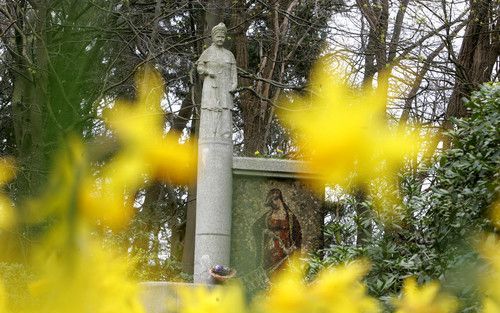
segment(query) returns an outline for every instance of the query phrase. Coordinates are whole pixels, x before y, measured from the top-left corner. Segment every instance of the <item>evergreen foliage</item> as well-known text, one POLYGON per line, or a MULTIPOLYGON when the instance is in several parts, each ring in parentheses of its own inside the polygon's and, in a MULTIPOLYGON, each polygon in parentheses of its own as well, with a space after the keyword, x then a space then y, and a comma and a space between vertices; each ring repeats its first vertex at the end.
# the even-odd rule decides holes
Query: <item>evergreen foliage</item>
POLYGON ((312 275, 320 268, 364 257, 371 260, 373 267, 367 278, 368 287, 372 293, 384 300, 399 292, 406 277, 415 276, 420 284, 439 278, 445 287, 458 293, 470 309, 478 304, 473 300, 475 292, 472 268, 477 267, 477 256, 475 252, 478 237, 483 231, 496 230, 488 218, 489 211, 498 196, 499 187, 500 151, 499 147, 500 111, 500 85, 496 83, 482 85, 480 90, 474 93, 466 105, 470 113, 470 117, 454 120, 454 128, 446 134, 452 142, 452 148, 442 152, 427 171, 428 176, 425 180, 406 172, 402 177, 401 192, 406 200, 406 213, 401 224, 389 227, 379 222, 375 222, 374 233, 370 239, 362 244, 355 245, 349 235, 353 233, 355 223, 350 213, 356 204, 353 196, 331 205, 338 216, 340 207, 342 218, 334 218, 327 224, 325 234, 330 245, 322 252, 325 257, 313 257, 310 262, 312 275))

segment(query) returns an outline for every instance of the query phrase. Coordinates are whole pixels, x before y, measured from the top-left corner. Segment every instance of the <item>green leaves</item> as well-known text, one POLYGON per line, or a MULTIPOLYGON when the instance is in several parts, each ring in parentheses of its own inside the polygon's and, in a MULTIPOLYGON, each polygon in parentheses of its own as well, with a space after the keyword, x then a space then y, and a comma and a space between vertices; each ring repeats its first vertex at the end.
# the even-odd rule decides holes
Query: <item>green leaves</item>
POLYGON ((372 269, 367 278, 368 290, 383 300, 399 292, 404 278, 415 275, 419 283, 437 279, 441 280, 444 287, 459 295, 464 305, 463 309, 477 309, 477 288, 472 279, 465 278, 472 275, 472 268, 477 268, 477 255, 472 246, 473 236, 493 227, 486 213, 499 191, 500 147, 500 84, 484 84, 481 89, 474 93, 466 105, 471 115, 467 118, 454 120, 454 128, 447 134, 452 142, 451 148, 436 156, 425 180, 408 172, 401 175, 401 194, 405 201, 408 213, 401 224, 390 227, 376 222, 372 239, 361 246, 354 246, 350 240, 356 230, 348 216, 355 204, 348 201, 338 202, 336 208, 341 207, 342 217, 331 221, 325 228, 325 238, 332 244, 324 250, 324 259, 316 258, 311 262, 313 271, 320 267, 348 261, 363 256, 372 261, 372 269))

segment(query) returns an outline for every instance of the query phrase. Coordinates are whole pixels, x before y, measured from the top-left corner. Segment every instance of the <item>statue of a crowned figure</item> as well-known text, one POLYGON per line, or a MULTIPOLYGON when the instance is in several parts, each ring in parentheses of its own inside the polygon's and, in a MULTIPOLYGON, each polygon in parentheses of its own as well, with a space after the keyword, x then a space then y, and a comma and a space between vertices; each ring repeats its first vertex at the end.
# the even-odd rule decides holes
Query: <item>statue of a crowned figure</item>
POLYGON ((221 22, 212 29, 212 45, 205 50, 196 63, 197 71, 204 78, 201 103, 200 124, 198 146, 198 163, 195 238, 194 269, 194 283, 211 282, 210 269, 216 265, 230 266, 230 258, 231 217, 232 199, 232 164, 233 160, 232 127, 232 118, 233 98, 231 91, 237 88, 237 74, 235 58, 232 53, 223 47, 227 31, 226 26, 221 22))
POLYGON ((212 39, 212 45, 204 51, 197 62, 197 70, 200 75, 204 77, 201 105, 200 128, 200 139, 204 138, 211 139, 219 138, 232 140, 232 117, 231 110, 233 107, 233 101, 231 92, 237 88, 237 77, 236 62, 233 54, 228 50, 223 47, 227 31, 225 24, 221 23, 213 28, 211 33, 212 39))

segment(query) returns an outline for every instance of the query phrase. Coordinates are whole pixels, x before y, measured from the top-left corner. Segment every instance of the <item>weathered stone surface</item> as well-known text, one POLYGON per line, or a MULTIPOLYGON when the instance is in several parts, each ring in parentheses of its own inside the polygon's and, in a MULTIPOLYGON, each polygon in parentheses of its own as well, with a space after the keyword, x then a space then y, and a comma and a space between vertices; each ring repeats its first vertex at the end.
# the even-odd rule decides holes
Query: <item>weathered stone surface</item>
POLYGON ((149 282, 143 282, 139 284, 141 301, 143 305, 145 313, 162 313, 179 312, 181 307, 181 300, 179 297, 179 288, 208 288, 210 289, 214 287, 213 285, 205 285, 189 283, 173 282, 147 281, 149 282))
POLYGON ((212 29, 212 45, 204 51, 196 63, 198 73, 204 77, 202 93, 199 139, 207 138, 211 139, 215 138, 232 139, 232 117, 231 110, 233 107, 233 98, 230 92, 237 88, 237 79, 236 62, 233 54, 228 50, 223 47, 227 30, 224 24, 220 23, 212 29))
POLYGON ((295 160, 265 158, 245 157, 233 157, 233 174, 241 176, 268 177, 281 178, 310 179, 312 180, 316 178, 317 174, 310 170, 307 162, 295 160))
POLYGON ((162 313, 177 312, 175 309, 179 308, 178 289, 180 287, 192 287, 196 285, 190 284, 170 282, 144 282, 140 284, 141 291, 140 295, 146 313, 162 313), (167 304, 172 305, 170 312, 169 308, 167 304))

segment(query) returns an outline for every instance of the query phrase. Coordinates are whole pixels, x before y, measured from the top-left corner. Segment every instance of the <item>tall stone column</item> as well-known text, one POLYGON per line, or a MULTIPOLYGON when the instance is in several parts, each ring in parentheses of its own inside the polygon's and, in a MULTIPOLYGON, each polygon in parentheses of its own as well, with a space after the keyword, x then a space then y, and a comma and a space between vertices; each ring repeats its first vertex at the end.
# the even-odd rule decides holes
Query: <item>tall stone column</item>
POLYGON ((211 140, 200 140, 198 156, 199 160, 198 165, 198 175, 196 221, 195 254, 194 277, 194 281, 199 283, 204 282, 209 282, 209 277, 208 270, 215 264, 229 265, 230 255, 231 216, 232 198, 232 142, 211 140))
POLYGON ((229 51, 223 48, 227 28, 222 23, 212 28, 212 45, 204 51, 197 62, 198 73, 204 77, 201 106, 200 123, 198 147, 198 165, 195 246, 194 267, 194 283, 210 283, 209 269, 216 264, 228 266, 230 261, 231 207, 232 209, 232 115, 231 110, 233 106, 231 91, 237 87, 236 64, 233 54, 229 51))

